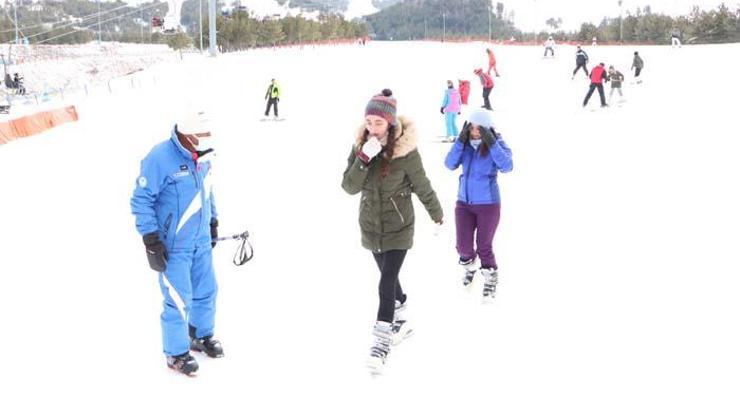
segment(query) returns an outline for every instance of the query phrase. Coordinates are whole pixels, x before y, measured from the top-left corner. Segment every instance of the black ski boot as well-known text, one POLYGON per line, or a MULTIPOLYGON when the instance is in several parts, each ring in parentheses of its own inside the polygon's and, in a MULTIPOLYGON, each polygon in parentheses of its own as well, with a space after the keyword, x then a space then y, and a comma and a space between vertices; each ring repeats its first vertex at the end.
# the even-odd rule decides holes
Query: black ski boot
POLYGON ((192 326, 189 326, 189 331, 191 340, 190 345, 190 349, 193 351, 203 352, 212 358, 219 358, 224 356, 223 349, 220 342, 211 335, 204 337, 198 338, 195 336, 196 328, 192 326))
POLYGON ((168 367, 186 375, 190 375, 198 371, 199 366, 196 360, 187 352, 177 356, 168 356, 166 361, 168 367))

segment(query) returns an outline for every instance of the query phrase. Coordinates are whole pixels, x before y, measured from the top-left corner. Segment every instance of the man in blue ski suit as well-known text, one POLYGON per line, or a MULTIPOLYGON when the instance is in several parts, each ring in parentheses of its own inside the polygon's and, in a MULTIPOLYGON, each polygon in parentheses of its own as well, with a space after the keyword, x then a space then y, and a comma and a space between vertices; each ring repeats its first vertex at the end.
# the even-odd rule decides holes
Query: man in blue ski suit
POLYGON ((188 350, 201 351, 212 357, 223 356, 222 346, 213 337, 217 288, 212 262, 212 240, 217 237, 218 220, 211 185, 211 161, 206 159, 211 151, 202 145, 210 141, 210 128, 206 113, 201 111, 187 114, 176 124, 169 139, 156 145, 141 162, 141 170, 131 201, 132 212, 136 219, 136 228, 143 238, 150 267, 159 273, 159 283, 164 299, 161 320, 164 349, 169 367, 186 374, 196 372, 199 366, 188 350))

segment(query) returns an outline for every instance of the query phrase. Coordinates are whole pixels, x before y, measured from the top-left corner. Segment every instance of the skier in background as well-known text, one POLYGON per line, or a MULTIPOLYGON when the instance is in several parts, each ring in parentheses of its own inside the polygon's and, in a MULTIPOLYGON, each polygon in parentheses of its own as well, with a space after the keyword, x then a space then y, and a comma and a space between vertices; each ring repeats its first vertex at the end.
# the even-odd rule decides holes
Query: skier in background
POLYGON ((459 91, 455 89, 452 81, 448 80, 440 112, 445 116, 446 130, 446 134, 448 142, 453 142, 459 134, 459 131, 457 125, 457 117, 461 111, 461 100, 459 91))
POLYGON ((482 86, 483 90, 482 96, 484 101, 484 103, 482 107, 487 109, 492 110, 489 97, 494 86, 493 80, 489 74, 483 72, 482 68, 477 68, 479 69, 474 70, 474 74, 478 76, 482 86))
POLYGON ((554 52, 555 42, 552 36, 549 36, 547 40, 544 44, 545 48, 544 55, 542 56, 547 57, 548 51, 550 52, 552 57, 554 57, 554 52))
POLYGON ((624 75, 620 72, 615 69, 613 65, 610 65, 608 71, 608 81, 610 82, 611 86, 609 97, 609 104, 611 104, 612 97, 615 90, 619 93, 620 101, 623 101, 622 84, 624 80, 624 75))
POLYGON ((487 72, 487 73, 490 77, 491 71, 492 68, 494 72, 496 77, 500 76, 497 70, 496 66, 497 62, 495 56, 493 52, 490 48, 487 48, 486 51, 488 57, 489 65, 487 72))
POLYGON ((273 78, 266 92, 265 96, 265 100, 267 100, 267 105, 264 116, 267 117, 269 114, 270 108, 274 105, 274 118, 277 119, 278 117, 278 104, 280 97, 281 92, 279 87, 275 79, 273 78))
POLYGON ((576 54, 576 67, 573 72, 572 77, 573 80, 578 70, 582 68, 587 77, 589 74, 586 65, 589 59, 585 51, 578 44, 576 54))
POLYGON ((586 106, 595 89, 598 89, 599 94, 602 108, 607 107, 604 91, 603 84, 602 82, 608 79, 607 76, 604 63, 601 63, 592 69, 590 76, 591 82, 588 92, 583 102, 583 107, 587 107, 586 106))
POLYGON ((633 61, 631 69, 635 70, 634 71, 634 75, 636 83, 638 84, 642 83, 642 79, 639 79, 641 72, 644 66, 644 63, 641 57, 639 56, 638 51, 635 51, 634 54, 633 61))

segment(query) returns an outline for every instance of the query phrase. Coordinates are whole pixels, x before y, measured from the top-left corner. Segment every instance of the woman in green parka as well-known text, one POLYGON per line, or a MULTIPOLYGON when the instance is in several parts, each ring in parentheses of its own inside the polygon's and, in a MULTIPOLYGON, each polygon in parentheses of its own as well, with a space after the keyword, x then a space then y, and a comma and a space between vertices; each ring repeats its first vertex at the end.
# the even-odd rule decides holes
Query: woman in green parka
POLYGON ((374 330, 375 342, 372 348, 368 364, 374 372, 379 372, 390 350, 390 346, 396 344, 409 335, 411 331, 399 313, 405 308, 406 298, 399 283, 398 275, 407 251, 412 247, 415 217, 411 197, 412 192, 416 194, 435 223, 442 224, 443 216, 441 206, 424 170, 420 155, 416 147, 417 139, 414 124, 405 117, 396 117, 396 101, 390 90, 386 89, 380 94, 372 97, 365 108, 365 124, 359 131, 349 157, 342 184, 343 190, 352 195, 361 193, 359 216, 363 247, 372 251, 381 275, 379 286, 379 306, 374 330))

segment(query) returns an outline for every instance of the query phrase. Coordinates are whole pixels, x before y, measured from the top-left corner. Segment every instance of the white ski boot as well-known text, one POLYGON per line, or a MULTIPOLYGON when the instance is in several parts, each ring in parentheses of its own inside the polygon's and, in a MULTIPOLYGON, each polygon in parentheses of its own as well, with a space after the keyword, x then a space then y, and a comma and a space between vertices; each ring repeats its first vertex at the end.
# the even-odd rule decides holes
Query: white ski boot
POLYGON ((401 343, 405 339, 413 335, 413 331, 405 317, 406 302, 402 303, 396 299, 395 303, 394 320, 392 326, 392 345, 395 346, 401 343))
POLYGON ((475 258, 466 261, 460 260, 459 263, 465 269, 465 273, 462 279, 462 282, 465 289, 470 288, 477 270, 478 269, 475 258))
POLYGON ((367 366, 373 376, 382 374, 393 340, 393 324, 388 322, 381 321, 377 321, 373 329, 373 333, 375 340, 370 352, 367 362, 367 366))
POLYGON ((484 278, 483 298, 483 302, 485 303, 493 301, 496 291, 496 286, 498 282, 498 274, 496 269, 488 268, 481 268, 481 273, 484 278))

